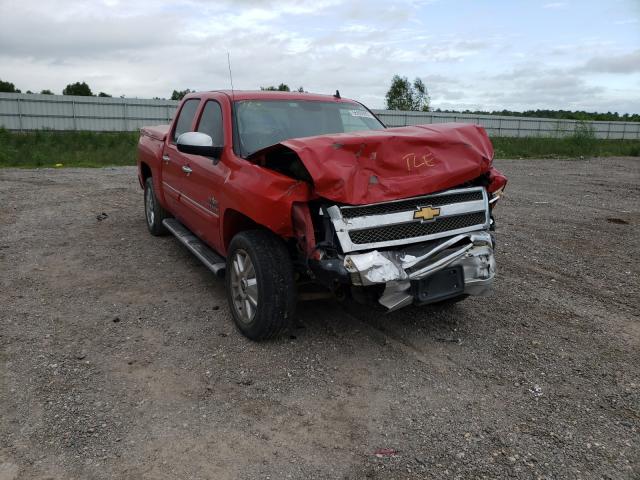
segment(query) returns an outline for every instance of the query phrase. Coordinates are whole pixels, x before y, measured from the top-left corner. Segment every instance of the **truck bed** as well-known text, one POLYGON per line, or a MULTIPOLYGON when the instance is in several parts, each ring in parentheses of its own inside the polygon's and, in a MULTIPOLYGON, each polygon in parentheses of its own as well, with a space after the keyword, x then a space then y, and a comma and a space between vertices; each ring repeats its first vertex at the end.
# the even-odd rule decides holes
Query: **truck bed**
POLYGON ((157 126, 146 126, 141 129, 141 134, 152 138, 160 141, 164 141, 170 129, 170 125, 159 125, 157 126))

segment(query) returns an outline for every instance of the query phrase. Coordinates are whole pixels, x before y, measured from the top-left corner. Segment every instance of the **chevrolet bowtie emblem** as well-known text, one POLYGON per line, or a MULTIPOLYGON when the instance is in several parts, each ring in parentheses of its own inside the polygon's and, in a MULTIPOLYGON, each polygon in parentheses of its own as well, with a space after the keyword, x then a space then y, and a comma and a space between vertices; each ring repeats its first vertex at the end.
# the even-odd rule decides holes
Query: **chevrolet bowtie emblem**
POLYGON ((434 208, 429 206, 427 207, 418 207, 414 214, 414 219, 420 219, 423 221, 429 221, 434 219, 440 215, 440 208, 434 208))

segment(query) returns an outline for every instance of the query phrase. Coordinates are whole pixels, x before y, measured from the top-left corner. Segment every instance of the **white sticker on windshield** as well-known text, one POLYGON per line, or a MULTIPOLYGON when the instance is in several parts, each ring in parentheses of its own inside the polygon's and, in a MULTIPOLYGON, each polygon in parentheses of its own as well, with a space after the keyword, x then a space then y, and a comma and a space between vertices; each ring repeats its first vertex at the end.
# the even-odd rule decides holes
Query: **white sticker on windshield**
POLYGON ((352 117, 374 118, 373 115, 369 112, 365 110, 351 110, 349 111, 352 117))

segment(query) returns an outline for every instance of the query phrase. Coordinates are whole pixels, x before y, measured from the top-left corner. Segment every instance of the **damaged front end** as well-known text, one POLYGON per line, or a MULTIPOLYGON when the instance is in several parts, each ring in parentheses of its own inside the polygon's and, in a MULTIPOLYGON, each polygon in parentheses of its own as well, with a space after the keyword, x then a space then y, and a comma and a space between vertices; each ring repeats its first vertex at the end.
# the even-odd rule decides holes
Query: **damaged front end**
POLYGON ((386 287, 377 301, 391 311, 414 303, 421 304, 429 304, 464 295, 483 295, 489 291, 495 276, 495 266, 492 237, 487 231, 457 235, 450 239, 405 250, 388 250, 346 255, 344 259, 345 268, 349 272, 353 285, 368 286, 382 284, 386 287))
POLYGON ((342 284, 349 284, 352 291, 368 292, 364 297, 376 301, 390 311, 412 304, 428 304, 463 296, 487 294, 495 278, 494 239, 491 231, 493 199, 483 185, 449 190, 435 194, 396 201, 358 206, 331 205, 322 209, 325 220, 330 226, 339 247, 333 255, 321 250, 319 256, 322 260, 312 263, 317 276, 332 276, 342 284))
POLYGON ((294 204, 292 210, 292 228, 296 244, 297 268, 302 277, 320 284, 340 296, 348 292, 355 300, 378 303, 391 311, 413 303, 427 304, 469 295, 487 294, 495 277, 493 225, 492 210, 506 185, 506 178, 492 166, 493 148, 485 131, 479 126, 464 124, 439 124, 356 132, 290 139, 255 152, 247 158, 258 165, 312 185, 313 197, 307 202, 294 204))

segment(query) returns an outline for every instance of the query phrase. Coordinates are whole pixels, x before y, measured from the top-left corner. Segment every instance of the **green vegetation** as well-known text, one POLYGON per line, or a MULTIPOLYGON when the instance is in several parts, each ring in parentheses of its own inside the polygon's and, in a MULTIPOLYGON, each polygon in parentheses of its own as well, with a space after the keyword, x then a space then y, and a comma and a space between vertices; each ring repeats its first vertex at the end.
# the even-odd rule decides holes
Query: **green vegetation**
POLYGON ((615 121, 640 122, 640 114, 635 113, 631 114, 627 113, 621 115, 617 112, 608 112, 604 113, 580 111, 556 110, 541 109, 535 110, 529 110, 521 112, 508 110, 496 111, 466 110, 462 111, 442 109, 438 108, 433 112, 470 114, 481 115, 490 115, 509 116, 539 118, 561 119, 565 119, 589 121, 615 121))
MULTIPOLYGON (((277 86, 278 87, 271 85, 272 86, 263 87, 265 86, 260 86, 260 90, 263 91, 281 91, 288 92, 292 91, 288 85, 283 83, 282 83, 277 86)), ((307 93, 301 85, 296 91, 300 93, 307 93)))
POLYGON ((259 90, 266 91, 281 91, 290 92, 290 88, 287 84, 281 83, 278 87, 274 86, 269 86, 265 87, 261 86, 259 90))
MULTIPOLYGON (((89 132, 64 132, 42 131, 26 133, 10 132, 0 127, 0 167, 54 167, 60 163, 64 167, 98 167, 124 165, 135 165, 138 132, 105 133, 89 132)), ((611 140, 595 139, 588 128, 566 138, 521 138, 499 137, 492 139, 497 158, 574 158, 596 156, 640 156, 640 140, 611 140)))
POLYGON ((575 130, 572 135, 561 138, 533 137, 516 138, 508 137, 502 137, 492 138, 496 158, 567 158, 621 156, 640 156, 640 140, 629 140, 597 139, 592 125, 583 121, 576 123, 575 130))
POLYGON ((21 89, 16 89, 14 84, 10 82, 6 81, 2 81, 0 78, 0 92, 17 93, 21 93, 21 89))
POLYGON ((0 127, 0 167, 54 167, 60 163, 65 167, 98 167, 120 165, 134 165, 136 161, 136 148, 139 132, 109 133, 85 132, 67 132, 39 131, 27 133, 10 132, 0 127))
MULTIPOLYGON (((63 90, 62 94, 65 95, 90 96, 95 96, 87 83, 83 81, 84 82, 77 82, 67 85, 63 90)), ((20 89, 17 89, 13 83, 6 81, 2 81, 0 78, 0 92, 17 93, 22 93, 20 89)), ((50 89, 44 89, 39 93, 47 95, 55 95, 50 89)), ((101 97, 111 97, 113 96, 104 92, 101 92, 96 96, 101 97)), ((34 92, 28 89, 25 94, 33 94, 34 92)))
POLYGON ((640 156, 640 140, 611 140, 590 138, 583 141, 577 136, 562 138, 545 138, 525 137, 521 138, 503 137, 492 138, 496 158, 508 159, 529 158, 569 158, 592 157, 627 156, 640 156))
POLYGON ((69 84, 63 89, 62 94, 64 95, 87 96, 92 96, 94 95, 87 83, 83 81, 84 82, 76 82, 72 84, 69 84))
POLYGON ((401 77, 395 74, 392 79, 391 85, 386 95, 386 109, 391 110, 416 111, 429 111, 430 98, 424 83, 420 78, 415 78, 413 84, 409 81, 407 77, 401 77))
POLYGON ((188 95, 187 94, 195 92, 195 90, 192 90, 188 88, 187 89, 179 91, 174 89, 170 98, 172 100, 182 100, 184 96, 188 95))

